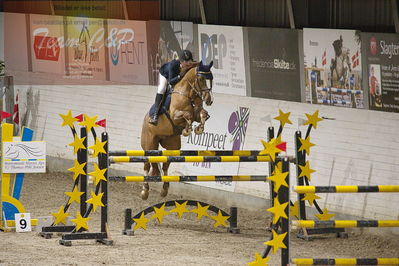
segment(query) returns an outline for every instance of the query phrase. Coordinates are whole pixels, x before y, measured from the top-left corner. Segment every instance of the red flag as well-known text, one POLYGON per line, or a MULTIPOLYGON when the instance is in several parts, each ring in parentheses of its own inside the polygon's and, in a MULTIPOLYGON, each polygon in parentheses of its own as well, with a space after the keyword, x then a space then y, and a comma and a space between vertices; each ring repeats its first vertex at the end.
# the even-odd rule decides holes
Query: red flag
POLYGON ((84 118, 84 115, 82 114, 79 115, 74 118, 78 119, 78 122, 83 122, 84 118))
POLYGON ((1 114, 1 120, 3 120, 4 119, 12 116, 10 113, 2 111, 1 114))
POLYGON ((351 59, 352 59, 352 68, 354 68, 359 65, 359 51, 357 51, 356 54, 353 55, 351 59))
POLYGON ((104 120, 97 121, 96 124, 102 127, 106 128, 106 119, 102 119, 104 120))
POLYGON ((327 50, 325 50, 322 56, 322 66, 326 65, 327 64, 326 51, 327 50))
POLYGON ((14 105, 13 114, 13 120, 15 124, 19 125, 19 107, 18 92, 16 96, 16 101, 14 105))
POLYGON ((282 142, 279 144, 275 146, 282 151, 286 152, 287 144, 287 142, 282 142))

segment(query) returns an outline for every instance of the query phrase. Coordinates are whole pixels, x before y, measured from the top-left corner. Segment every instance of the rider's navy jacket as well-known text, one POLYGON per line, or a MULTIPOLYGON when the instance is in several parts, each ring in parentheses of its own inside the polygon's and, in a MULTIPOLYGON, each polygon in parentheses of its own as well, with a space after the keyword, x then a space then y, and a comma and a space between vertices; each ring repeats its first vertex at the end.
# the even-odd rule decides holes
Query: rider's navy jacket
POLYGON ((173 60, 169 62, 162 65, 159 71, 161 75, 165 77, 171 85, 175 85, 180 79, 180 75, 179 77, 180 71, 180 61, 176 60, 173 60))

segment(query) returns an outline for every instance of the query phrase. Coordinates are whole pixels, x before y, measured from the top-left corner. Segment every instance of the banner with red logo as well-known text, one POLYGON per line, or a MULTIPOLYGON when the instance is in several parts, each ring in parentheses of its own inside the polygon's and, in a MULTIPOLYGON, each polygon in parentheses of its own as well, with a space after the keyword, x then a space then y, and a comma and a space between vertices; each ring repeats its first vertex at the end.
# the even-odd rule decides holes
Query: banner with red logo
POLYGON ((28 58, 29 60, 28 51, 28 44, 26 24, 26 14, 8 13, 2 13, 4 18, 3 23, 3 27, 1 27, 3 35, 2 42, 4 42, 4 56, 2 59, 5 63, 7 70, 28 71, 28 58))
POLYGON ((106 79, 105 56, 105 44, 106 32, 104 26, 104 20, 84 17, 66 17, 66 29, 67 35, 66 42, 66 48, 68 52, 68 60, 66 70, 68 77, 76 79, 89 79, 104 80, 106 79))
POLYGON ((142 21, 112 20, 108 20, 108 37, 106 41, 109 57, 110 80, 115 81, 126 82, 136 84, 149 84, 148 62, 147 51, 146 22, 142 21))
POLYGON ((339 106, 358 108, 364 108, 364 95, 362 85, 361 47, 360 32, 353 30, 319 29, 305 29, 303 31, 304 60, 305 74, 305 93, 306 101, 312 103, 339 106))
POLYGON ((364 74, 365 79, 364 84, 368 89, 369 105, 370 109, 394 112, 399 112, 399 36, 395 34, 362 33, 362 42, 364 74))
POLYGON ((64 22, 62 16, 57 16, 39 15, 31 14, 30 17, 31 47, 32 69, 33 72, 37 72, 54 73, 64 75, 65 63, 65 53, 63 41, 64 33, 63 29, 64 22))

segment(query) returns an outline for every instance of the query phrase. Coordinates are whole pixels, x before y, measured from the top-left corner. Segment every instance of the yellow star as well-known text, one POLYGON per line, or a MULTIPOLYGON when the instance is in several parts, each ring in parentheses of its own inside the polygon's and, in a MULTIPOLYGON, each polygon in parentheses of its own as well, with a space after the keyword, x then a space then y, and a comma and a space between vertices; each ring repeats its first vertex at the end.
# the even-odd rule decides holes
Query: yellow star
POLYGON ((76 224, 76 231, 77 231, 81 228, 83 228, 87 230, 89 229, 87 223, 91 218, 89 217, 85 218, 81 216, 80 212, 77 212, 76 217, 77 218, 73 219, 69 220, 75 224, 76 224))
POLYGON ((99 153, 103 153, 105 154, 106 152, 104 148, 104 147, 106 143, 106 140, 105 142, 101 142, 96 136, 95 144, 94 145, 89 147, 89 148, 94 150, 93 151, 92 157, 97 157, 99 153))
POLYGON ((323 212, 322 214, 315 214, 315 218, 316 216, 319 220, 324 221, 330 220, 331 218, 335 216, 335 214, 332 214, 328 213, 328 211, 326 207, 325 209, 324 207, 323 212))
POLYGON ((145 219, 144 212, 142 212, 140 218, 133 218, 133 219, 136 224, 134 228, 134 230, 136 230, 140 228, 143 228, 145 231, 147 228, 147 223, 151 220, 146 218, 145 219))
POLYGON ((276 224, 280 218, 281 217, 288 219, 287 214, 286 216, 285 209, 287 208, 288 202, 281 204, 280 203, 277 197, 275 197, 274 200, 274 206, 266 210, 268 211, 272 213, 273 213, 273 224, 276 224))
POLYGON ((301 170, 301 175, 300 173, 299 177, 306 177, 310 182, 311 178, 311 174, 316 171, 312 169, 311 169, 309 164, 309 160, 307 161, 306 162, 305 166, 303 166, 299 165, 299 166, 301 170))
POLYGON ((62 205, 57 213, 51 213, 54 218, 55 218, 54 225, 61 223, 65 225, 66 225, 67 221, 66 220, 69 215, 69 213, 65 213, 64 211, 64 207, 62 205))
POLYGON ((320 199, 320 197, 319 197, 314 193, 305 193, 305 195, 302 199, 303 201, 308 200, 308 201, 311 206, 313 206, 313 204, 316 199, 320 199))
POLYGON ((98 115, 96 115, 92 117, 90 117, 85 114, 84 115, 84 121, 80 122, 79 125, 87 127, 86 128, 88 133, 93 127, 97 127, 99 126, 95 123, 97 119, 98 115))
POLYGON ((305 139, 299 138, 299 139, 301 143, 301 148, 300 146, 299 151, 301 151, 305 150, 307 155, 310 155, 310 147, 315 146, 315 144, 311 143, 310 140, 310 136, 309 136, 305 139))
POLYGON ((189 212, 186 207, 186 206, 188 202, 188 201, 183 202, 185 203, 179 204, 176 200, 175 203, 176 208, 175 208, 169 211, 172 212, 176 212, 178 214, 179 218, 182 218, 183 213, 188 212, 189 212))
POLYGON ((290 216, 295 216, 298 220, 299 218, 299 214, 298 201, 295 201, 294 205, 292 206, 290 206, 290 216))
POLYGON ((265 266, 269 265, 267 263, 270 258, 271 257, 262 258, 262 256, 258 253, 256 253, 255 256, 256 257, 254 261, 247 263, 247 265, 252 266, 265 266))
POLYGON ((68 144, 68 145, 73 147, 74 149, 74 154, 76 154, 79 149, 86 149, 86 148, 83 143, 86 137, 82 138, 80 138, 76 135, 74 135, 74 141, 72 143, 68 144))
POLYGON ((94 171, 89 173, 89 175, 94 177, 95 179, 95 185, 99 185, 97 184, 102 180, 107 181, 107 179, 105 177, 105 173, 107 169, 100 169, 96 163, 94 163, 94 171))
POLYGON ((217 216, 211 216, 209 217, 213 219, 214 220, 215 220, 214 226, 215 228, 222 225, 222 226, 227 227, 227 223, 226 222, 228 218, 229 220, 230 216, 223 216, 222 212, 221 211, 220 209, 217 216))
POLYGON ((305 125, 312 125, 315 129, 317 128, 317 124, 318 122, 323 120, 323 119, 318 117, 319 113, 319 110, 317 110, 311 115, 310 115, 306 113, 305 115, 306 115, 308 119, 304 124, 305 125))
POLYGON ((69 202, 68 200, 68 204, 70 204, 76 201, 78 203, 80 203, 80 196, 84 194, 84 192, 80 192, 77 186, 74 186, 74 188, 72 192, 65 192, 66 195, 70 197, 69 202))
POLYGON ((276 166, 273 176, 266 178, 269 180, 273 181, 274 183, 274 191, 277 193, 280 187, 280 186, 284 185, 282 186, 288 187, 288 185, 285 179, 287 177, 288 173, 289 172, 282 173, 276 166))
POLYGON ((208 213, 207 212, 207 211, 209 207, 209 205, 203 206, 202 207, 200 203, 197 203, 197 208, 190 211, 196 213, 197 213, 197 220, 199 220, 203 217, 201 216, 207 216, 209 217, 208 213))
POLYGON ((155 214, 150 218, 153 219, 157 218, 160 224, 162 223, 162 221, 163 217, 169 214, 170 213, 164 210, 165 206, 165 202, 161 207, 161 208, 154 207, 154 210, 155 214))
POLYGON ((279 143, 273 138, 268 142, 261 140, 262 145, 263 143, 264 149, 258 154, 261 155, 268 155, 270 156, 272 161, 275 161, 276 153, 281 152, 281 150, 276 147, 279 143))
POLYGON ((75 181, 78 177, 80 174, 84 175, 86 174, 84 170, 85 169, 83 169, 86 164, 86 162, 81 164, 79 164, 79 163, 75 158, 74 160, 74 165, 73 167, 68 169, 68 171, 70 171, 74 173, 73 180, 75 181))
POLYGON ((78 119, 73 117, 72 114, 71 110, 70 109, 66 115, 60 114, 59 114, 63 120, 62 124, 61 126, 63 127, 67 125, 71 127, 72 128, 74 128, 74 122, 78 121, 78 119))
POLYGON ((273 235, 272 240, 263 243, 266 245, 272 246, 273 248, 273 253, 276 253, 277 249, 280 248, 287 248, 285 244, 283 243, 284 239, 287 234, 287 232, 284 233, 279 235, 279 234, 276 233, 274 229, 272 229, 272 233, 273 235))
POLYGON ((273 119, 280 121, 281 128, 282 126, 283 128, 286 123, 291 124, 293 123, 289 120, 289 117, 291 113, 291 112, 284 113, 280 108, 279 111, 279 116, 278 116, 273 119))
POLYGON ((91 198, 87 200, 86 199, 86 203, 92 204, 93 206, 93 211, 95 212, 98 206, 104 207, 104 205, 102 201, 102 197, 104 193, 105 192, 100 193, 97 195, 96 196, 95 192, 91 191, 91 198))

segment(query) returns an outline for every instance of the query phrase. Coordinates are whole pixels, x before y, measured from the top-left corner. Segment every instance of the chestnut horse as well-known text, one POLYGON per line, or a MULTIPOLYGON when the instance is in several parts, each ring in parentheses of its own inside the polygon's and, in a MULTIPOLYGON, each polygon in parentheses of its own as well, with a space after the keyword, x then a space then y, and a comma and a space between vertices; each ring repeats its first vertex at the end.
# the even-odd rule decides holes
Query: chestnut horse
MULTIPOLYGON (((168 150, 180 150, 181 146, 181 134, 187 136, 191 134, 193 121, 200 123, 194 130, 195 134, 203 134, 205 121, 209 118, 208 112, 203 107, 204 101, 208 106, 212 104, 212 81, 213 77, 211 72, 212 62, 208 65, 201 63, 195 63, 196 67, 190 69, 184 76, 181 81, 174 86, 171 96, 171 102, 168 112, 159 116, 158 125, 153 125, 149 123, 149 114, 147 113, 144 118, 141 134, 141 145, 143 150, 157 150, 159 145, 168 150)), ((144 176, 157 176, 162 175, 157 163, 144 163, 144 176)), ((149 192, 149 183, 144 183, 142 189, 141 196, 144 200, 148 198, 149 192)), ((169 183, 165 182, 162 187, 161 196, 164 197, 168 194, 169 183)), ((168 175, 168 169, 171 162, 167 162, 162 165, 163 175, 168 175)))

